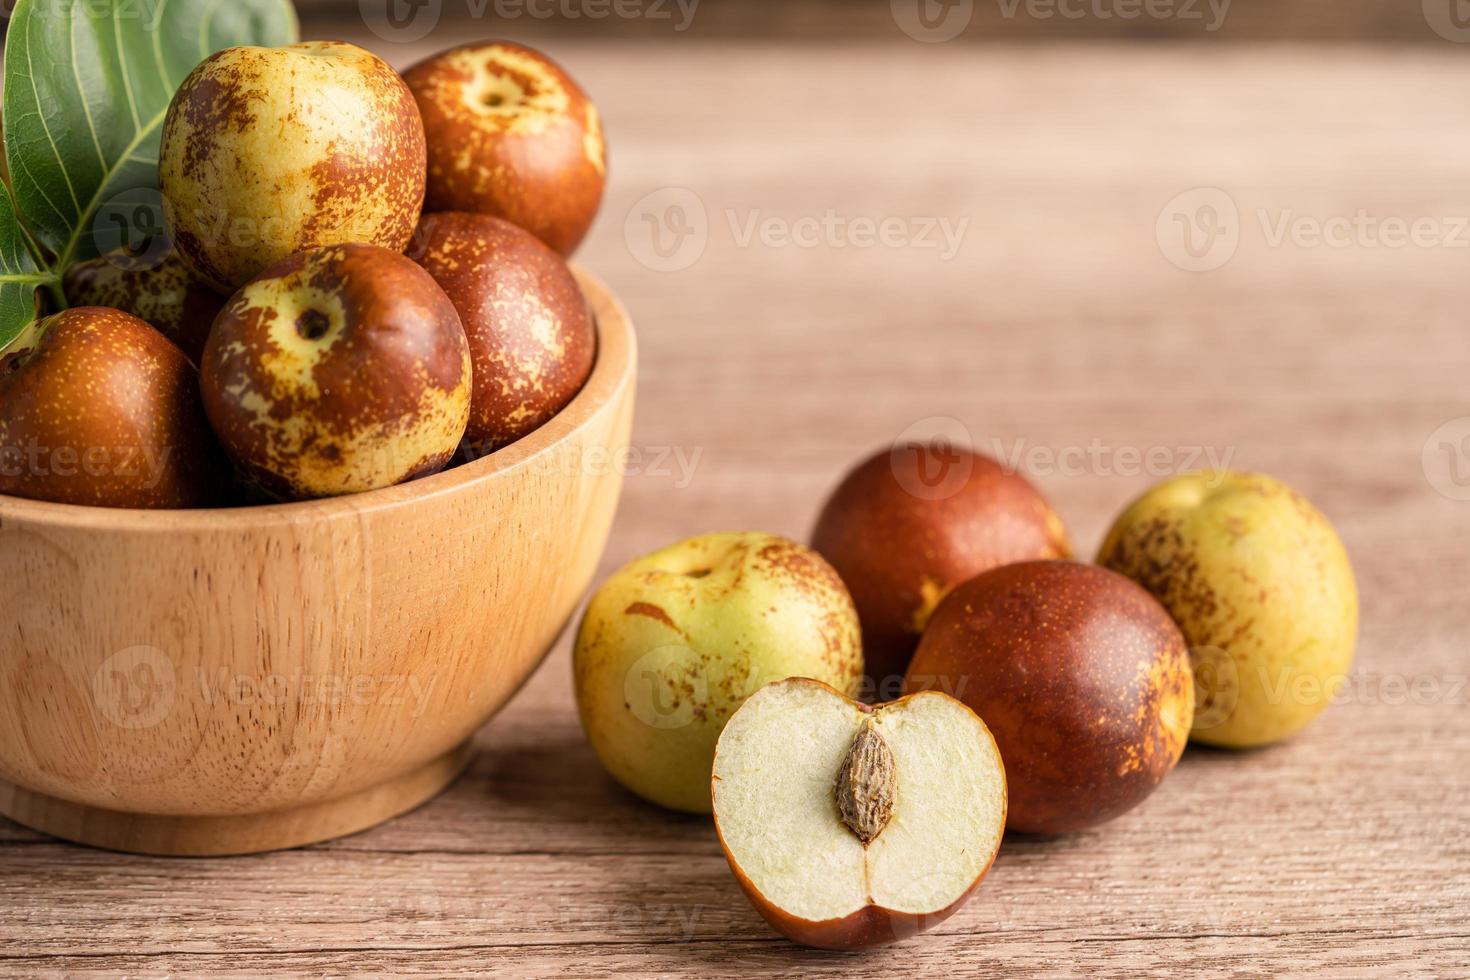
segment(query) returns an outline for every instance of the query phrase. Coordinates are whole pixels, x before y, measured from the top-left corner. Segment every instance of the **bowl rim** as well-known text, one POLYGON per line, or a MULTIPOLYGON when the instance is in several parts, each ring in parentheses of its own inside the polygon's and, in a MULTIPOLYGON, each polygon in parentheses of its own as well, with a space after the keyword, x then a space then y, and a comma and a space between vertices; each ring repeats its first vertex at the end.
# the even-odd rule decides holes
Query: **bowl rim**
POLYGON ((512 444, 478 459, 404 484, 344 496, 252 506, 188 509, 138 509, 44 502, 0 494, 0 525, 11 522, 103 531, 153 532, 220 531, 262 528, 338 518, 356 518, 470 490, 505 474, 537 463, 571 443, 631 383, 636 367, 636 339, 629 316, 619 300, 601 280, 577 264, 568 263, 592 309, 597 343, 594 365, 586 382, 568 405, 540 427, 512 444))

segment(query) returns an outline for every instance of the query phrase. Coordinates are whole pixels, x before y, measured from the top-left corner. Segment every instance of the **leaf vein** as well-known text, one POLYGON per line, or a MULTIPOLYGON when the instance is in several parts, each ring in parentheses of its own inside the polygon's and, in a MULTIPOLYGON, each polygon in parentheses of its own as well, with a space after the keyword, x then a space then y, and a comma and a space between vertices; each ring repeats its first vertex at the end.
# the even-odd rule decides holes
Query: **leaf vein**
MULTIPOLYGON (((87 204, 84 214, 88 219, 100 202, 101 197, 117 174, 132 157, 134 152, 153 132, 161 123, 166 113, 166 108, 161 110, 140 129, 114 165, 110 168, 87 204)), ((60 267, 65 268, 70 262, 80 241, 86 220, 80 220, 67 241, 58 260, 60 267)))
MULTIPOLYGON (((35 100, 37 115, 59 169, 64 179, 76 213, 80 216, 80 206, 67 168, 49 128, 49 124, 41 107, 39 89, 34 77, 31 40, 29 35, 32 25, 38 21, 33 17, 28 19, 26 24, 25 49, 27 67, 32 71, 31 79, 31 89, 35 100)), ((66 217, 55 205, 32 175, 31 178, 38 190, 56 213, 65 223, 66 217)), ((29 166, 26 170, 30 176, 29 166)))
POLYGON ((19 164, 28 181, 30 186, 34 188, 49 209, 63 222, 67 220, 66 216, 52 200, 46 191, 36 179, 32 173, 28 162, 24 156, 18 156, 15 162, 19 164))
POLYGON ((118 55, 118 61, 129 109, 133 119, 135 131, 142 126, 136 97, 133 90, 126 51, 122 38, 119 14, 122 3, 113 3, 112 10, 113 33, 118 55))
POLYGON ((169 77, 162 48, 163 23, 164 11, 167 6, 168 0, 160 0, 155 16, 155 21, 152 33, 152 43, 158 72, 165 91, 171 92, 174 87, 169 77))
MULTIPOLYGON (((100 165, 104 171, 107 165, 105 156, 90 108, 90 103, 83 94, 81 102, 100 165)), ((68 35, 68 40, 70 44, 70 60, 75 81, 79 93, 84 93, 86 89, 82 81, 76 56, 75 31, 79 18, 74 18, 69 26, 68 35)))

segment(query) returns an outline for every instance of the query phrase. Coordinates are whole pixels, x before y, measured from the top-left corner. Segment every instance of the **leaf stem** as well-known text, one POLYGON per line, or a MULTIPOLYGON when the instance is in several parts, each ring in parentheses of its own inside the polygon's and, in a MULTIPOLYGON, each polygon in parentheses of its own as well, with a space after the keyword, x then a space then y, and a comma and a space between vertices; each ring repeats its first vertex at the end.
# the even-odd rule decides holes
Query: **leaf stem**
POLYGON ((63 290, 60 276, 54 273, 46 280, 46 286, 52 297, 56 302, 58 310, 64 310, 68 308, 69 304, 63 290))

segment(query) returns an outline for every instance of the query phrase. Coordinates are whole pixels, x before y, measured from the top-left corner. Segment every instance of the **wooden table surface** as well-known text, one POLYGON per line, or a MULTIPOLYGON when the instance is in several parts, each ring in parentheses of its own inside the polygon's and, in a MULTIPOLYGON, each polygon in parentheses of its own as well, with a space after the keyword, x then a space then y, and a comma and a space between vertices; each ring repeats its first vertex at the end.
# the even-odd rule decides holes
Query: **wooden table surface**
MULTIPOLYGON (((469 774, 442 798, 386 827, 298 852, 231 860, 165 860, 111 855, 49 840, 0 822, 0 971, 22 973, 454 972, 558 977, 1470 973, 1470 65, 1454 44, 1418 48, 1126 45, 987 46, 588 41, 550 45, 600 100, 612 141, 613 186, 582 259, 623 295, 643 347, 633 469, 602 568, 706 529, 762 528, 804 537, 824 496, 850 462, 914 427, 961 424, 977 446, 1024 459, 1090 556, 1112 516, 1156 477, 1214 454, 1302 489, 1338 523, 1357 568, 1363 630, 1352 682, 1341 702, 1290 743, 1243 755, 1194 749, 1145 805, 1104 828, 1059 840, 1008 840, 978 896, 933 933, 866 955, 801 950, 772 934, 737 890, 707 822, 647 806, 614 785, 583 740, 571 702, 568 636, 524 691, 478 738, 482 751, 469 774), (1232 256, 1213 271, 1183 271, 1175 211, 1232 256), (865 246, 859 219, 890 220, 891 245, 865 246), (924 228, 964 228, 956 250, 928 246, 924 228), (1417 242, 1359 218, 1419 220, 1417 242), (1313 243, 1311 228, 1348 229, 1334 244, 1313 243)), ((430 44, 377 47, 404 65, 430 44)))

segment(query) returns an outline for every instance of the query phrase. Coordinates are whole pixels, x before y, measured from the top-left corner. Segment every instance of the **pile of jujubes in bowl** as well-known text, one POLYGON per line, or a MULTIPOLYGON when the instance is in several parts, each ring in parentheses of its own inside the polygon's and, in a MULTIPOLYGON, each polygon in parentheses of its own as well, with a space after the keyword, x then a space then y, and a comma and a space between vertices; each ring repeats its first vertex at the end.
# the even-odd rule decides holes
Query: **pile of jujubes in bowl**
POLYGON ((230 46, 209 56, 186 77, 168 106, 159 144, 158 187, 168 231, 165 248, 119 249, 66 267, 62 284, 67 308, 38 319, 0 364, 0 447, 15 464, 0 468, 0 494, 59 503, 128 508, 193 508, 308 499, 364 492, 401 483, 504 448, 544 424, 572 400, 592 371, 597 343, 592 310, 565 258, 583 239, 600 205, 607 167, 598 111, 572 77, 538 51, 506 42, 473 43, 440 53, 400 74, 374 54, 346 42, 318 41, 275 47, 230 46))

